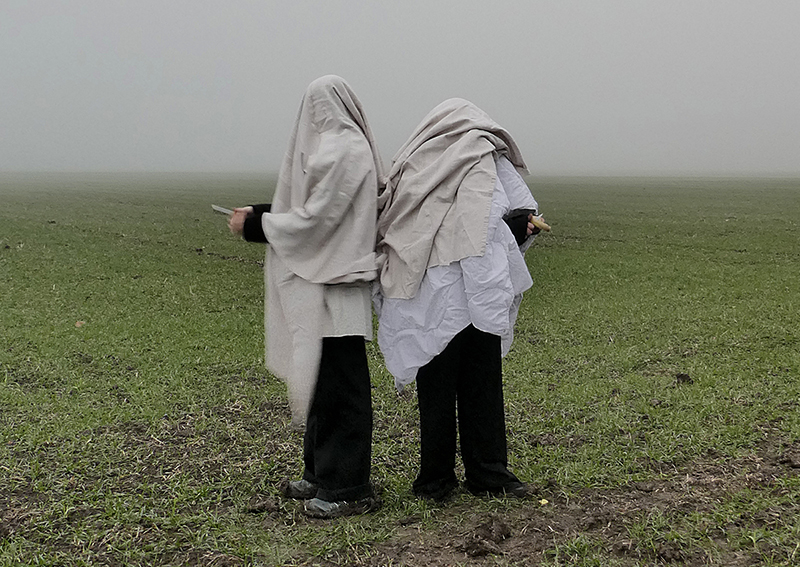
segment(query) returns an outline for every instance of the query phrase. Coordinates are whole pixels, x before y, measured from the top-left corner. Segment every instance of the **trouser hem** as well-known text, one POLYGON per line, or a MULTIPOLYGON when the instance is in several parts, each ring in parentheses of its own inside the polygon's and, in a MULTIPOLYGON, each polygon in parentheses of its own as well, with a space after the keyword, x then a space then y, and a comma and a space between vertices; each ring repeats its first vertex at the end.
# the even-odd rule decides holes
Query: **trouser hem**
POLYGON ((328 490, 321 488, 317 490, 316 498, 329 502, 350 501, 360 500, 374 495, 370 484, 360 486, 348 488, 328 490))

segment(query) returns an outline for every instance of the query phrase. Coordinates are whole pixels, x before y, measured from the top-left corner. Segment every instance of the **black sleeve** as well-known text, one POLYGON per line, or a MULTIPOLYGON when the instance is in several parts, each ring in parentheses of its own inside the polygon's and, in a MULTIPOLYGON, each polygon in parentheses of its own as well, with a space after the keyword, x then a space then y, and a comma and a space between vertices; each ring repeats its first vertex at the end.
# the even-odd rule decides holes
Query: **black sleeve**
POLYGON ((261 221, 262 214, 270 211, 271 205, 267 204, 263 205, 253 205, 254 212, 249 214, 246 218, 244 223, 242 237, 249 242, 255 242, 266 243, 267 241, 261 221))
POLYGON ((531 209, 513 209, 503 217, 503 219, 509 227, 518 245, 522 245, 527 238, 527 228, 529 215, 530 215, 536 212, 531 209))

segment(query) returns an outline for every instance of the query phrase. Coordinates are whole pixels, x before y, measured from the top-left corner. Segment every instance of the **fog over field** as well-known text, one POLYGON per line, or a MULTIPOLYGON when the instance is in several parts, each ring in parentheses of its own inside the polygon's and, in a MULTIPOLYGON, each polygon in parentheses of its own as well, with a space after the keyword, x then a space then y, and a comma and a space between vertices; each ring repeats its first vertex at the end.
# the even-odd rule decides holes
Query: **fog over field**
POLYGON ((405 0, 401 2, 278 0, 114 0, 69 0, 3 0, 0 8, 0 171, 163 171, 272 172, 278 169, 303 90, 312 79, 331 72, 347 79, 361 98, 387 162, 422 117, 440 101, 455 96, 467 98, 483 108, 515 136, 534 173, 542 175, 800 175, 800 74, 798 70, 800 3, 795 0, 670 0, 605 0, 593 2, 574 0, 405 0))

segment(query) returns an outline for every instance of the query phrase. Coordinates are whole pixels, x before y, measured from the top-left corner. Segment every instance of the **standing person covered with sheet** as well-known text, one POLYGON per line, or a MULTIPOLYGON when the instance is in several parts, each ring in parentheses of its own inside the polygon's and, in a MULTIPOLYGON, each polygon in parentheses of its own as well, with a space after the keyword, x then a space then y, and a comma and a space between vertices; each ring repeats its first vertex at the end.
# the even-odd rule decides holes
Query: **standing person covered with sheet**
POLYGON ((313 81, 305 93, 279 177, 272 204, 236 208, 229 222, 232 232, 242 234, 247 240, 266 242, 265 285, 266 362, 269 369, 287 383, 294 424, 306 424, 304 439, 304 471, 302 479, 283 483, 281 489, 285 496, 305 500, 304 511, 314 517, 328 518, 371 511, 378 506, 369 482, 372 426, 371 387, 364 340, 372 340, 371 283, 378 276, 375 250, 377 194, 384 178, 382 162, 360 102, 346 81, 332 74, 313 81))
POLYGON ((528 173, 518 147, 510 135, 481 110, 464 99, 448 99, 429 113, 395 157, 387 179, 387 187, 379 198, 378 251, 381 263, 380 292, 375 302, 379 315, 378 341, 398 390, 416 379, 420 418, 421 466, 412 488, 417 496, 441 501, 459 485, 454 471, 458 428, 467 489, 473 493, 527 497, 531 490, 508 469, 501 359, 508 352, 522 293, 533 285, 523 255, 538 230, 532 223, 539 207, 518 172, 528 173))

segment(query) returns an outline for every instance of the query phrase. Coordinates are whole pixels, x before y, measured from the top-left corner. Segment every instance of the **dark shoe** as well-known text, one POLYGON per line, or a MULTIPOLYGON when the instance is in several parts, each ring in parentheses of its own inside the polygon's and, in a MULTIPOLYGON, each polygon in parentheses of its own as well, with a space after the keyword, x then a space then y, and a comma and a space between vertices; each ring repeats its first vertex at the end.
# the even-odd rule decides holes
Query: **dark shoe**
POLYGON ((304 506, 304 513, 311 517, 323 519, 330 519, 345 516, 363 514, 376 510, 381 506, 376 498, 371 496, 355 501, 346 501, 328 502, 317 498, 313 498, 305 501, 304 506))
POLYGON ((534 490, 527 484, 520 482, 512 483, 503 487, 503 491, 507 497, 510 497, 520 499, 525 499, 532 498, 535 494, 534 490))
POLYGON ((316 495, 318 490, 318 486, 304 479, 293 481, 289 481, 288 479, 284 479, 279 485, 279 490, 285 497, 295 499, 306 500, 314 498, 316 495))
POLYGON ((443 482, 427 484, 424 488, 412 487, 412 491, 416 497, 421 499, 430 500, 437 502, 441 502, 449 498, 458 487, 459 485, 458 481, 454 479, 443 482))
POLYGON ((521 499, 525 499, 532 498, 535 494, 534 490, 528 485, 522 482, 514 481, 507 484, 499 488, 493 489, 475 489, 469 486, 468 490, 474 495, 480 496, 507 497, 521 499))

